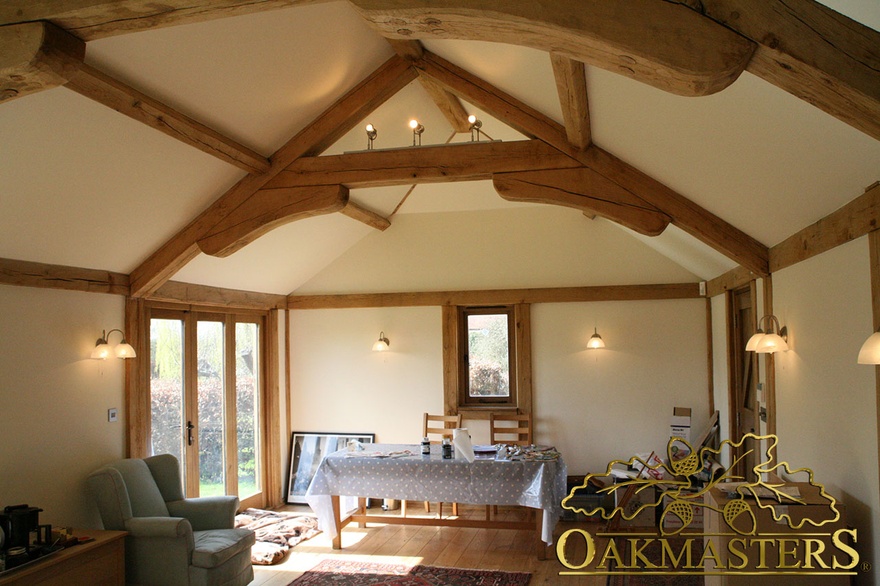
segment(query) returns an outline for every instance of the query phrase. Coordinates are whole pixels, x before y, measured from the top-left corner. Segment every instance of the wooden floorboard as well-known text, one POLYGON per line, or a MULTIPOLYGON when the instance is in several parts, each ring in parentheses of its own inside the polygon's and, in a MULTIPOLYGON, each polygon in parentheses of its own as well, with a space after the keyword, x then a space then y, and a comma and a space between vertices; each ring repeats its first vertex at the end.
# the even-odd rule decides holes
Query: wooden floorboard
MULTIPOLYGON (((254 586, 285 586, 323 560, 332 558, 368 560, 383 563, 419 564, 463 568, 532 572, 531 586, 545 585, 579 586, 605 586, 605 577, 586 577, 558 576, 566 568, 556 559, 554 550, 548 548, 548 560, 537 560, 533 530, 485 529, 448 527, 413 526, 372 523, 366 528, 360 528, 354 523, 343 529, 341 550, 333 550, 329 539, 323 533, 301 543, 291 550, 282 562, 273 566, 254 566, 255 576, 254 586)), ((516 507, 500 507, 498 518, 509 521, 525 520, 529 514, 528 510, 516 507)), ((485 507, 460 505, 460 517, 485 519, 485 507)), ((595 533, 596 527, 588 524, 559 522, 556 531, 557 536, 567 529, 579 527, 595 533)), ((422 503, 409 503, 408 515, 425 516, 422 503)), ((308 512, 308 506, 287 506, 283 510, 308 512)), ((386 514, 399 514, 398 510, 386 514)))

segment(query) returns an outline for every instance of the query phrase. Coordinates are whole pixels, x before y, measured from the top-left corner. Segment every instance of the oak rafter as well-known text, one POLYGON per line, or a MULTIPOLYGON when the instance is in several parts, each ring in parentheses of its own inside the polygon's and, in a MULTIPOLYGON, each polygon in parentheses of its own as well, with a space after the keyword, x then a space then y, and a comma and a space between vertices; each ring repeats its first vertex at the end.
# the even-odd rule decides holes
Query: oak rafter
POLYGON ((531 107, 453 64, 433 54, 426 52, 424 58, 413 64, 449 89, 527 136, 540 139, 599 174, 668 215, 675 225, 737 262, 759 274, 766 275, 769 271, 768 249, 763 244, 656 180, 595 145, 581 151, 570 144, 562 126, 531 107))
POLYGON ((85 96, 166 134, 171 137, 251 173, 265 172, 269 170, 270 164, 267 158, 244 146, 224 136, 207 126, 179 112, 157 100, 133 88, 90 65, 83 63, 71 76, 65 87, 85 96))
POLYGON ((382 103, 414 79, 417 75, 405 60, 394 56, 332 105, 310 124, 295 136, 272 156, 270 169, 264 173, 247 175, 155 252, 131 273, 131 293, 133 297, 146 296, 160 286, 200 252, 198 242, 220 222, 235 214, 236 210, 263 187, 282 170, 300 157, 319 155, 382 103))

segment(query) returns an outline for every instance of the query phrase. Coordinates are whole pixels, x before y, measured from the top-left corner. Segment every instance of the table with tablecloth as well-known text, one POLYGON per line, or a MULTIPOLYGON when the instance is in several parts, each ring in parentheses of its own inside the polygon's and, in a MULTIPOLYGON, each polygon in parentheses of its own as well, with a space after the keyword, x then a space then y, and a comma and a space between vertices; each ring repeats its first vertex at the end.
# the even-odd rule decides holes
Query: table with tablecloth
MULTIPOLYGON (((554 528, 561 514, 561 501, 566 494, 566 466, 561 456, 554 459, 516 459, 476 458, 472 463, 459 456, 451 460, 441 458, 440 446, 434 445, 430 456, 421 456, 417 445, 363 444, 363 450, 353 452, 342 450, 328 455, 320 464, 306 494, 306 500, 318 516, 320 528, 337 544, 343 516, 348 510, 340 510, 338 496, 343 495, 407 500, 485 505, 518 505, 538 510, 540 541, 552 545, 554 528), (376 457, 376 454, 393 454, 388 457, 376 457)), ((409 518, 409 523, 473 526, 490 526, 504 528, 522 528, 521 524, 515 525, 508 522, 460 522, 409 518)), ((374 521, 387 522, 388 517, 370 517, 374 521)))

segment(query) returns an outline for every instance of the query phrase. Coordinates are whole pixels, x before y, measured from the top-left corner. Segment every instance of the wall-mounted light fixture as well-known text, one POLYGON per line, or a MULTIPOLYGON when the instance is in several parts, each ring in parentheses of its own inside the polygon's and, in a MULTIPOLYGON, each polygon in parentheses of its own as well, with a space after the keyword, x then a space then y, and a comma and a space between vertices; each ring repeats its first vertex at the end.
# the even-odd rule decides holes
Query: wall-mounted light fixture
POLYGON ((120 359, 136 358, 136 353, 133 347, 126 342, 124 334, 120 329, 112 329, 108 332, 102 330, 102 336, 98 339, 90 357, 94 359, 104 360, 113 355, 120 359), (108 336, 114 332, 119 332, 122 337, 121 342, 112 349, 108 342, 108 336))
POLYGON ((787 343, 787 327, 780 327, 778 319, 773 315, 768 315, 761 318, 758 324, 758 328, 756 332, 748 341, 746 347, 746 351, 753 351, 757 353, 774 353, 778 351, 788 351, 789 347, 787 343), (768 319, 770 320, 769 326, 766 333, 761 329, 761 325, 768 319))
POLYGON ((409 126, 413 132, 413 146, 421 146, 421 136, 425 129, 426 128, 415 119, 410 119, 409 126))
POLYGON ((373 352, 383 352, 388 350, 390 345, 389 339, 385 336, 384 332, 380 332, 379 338, 374 344, 372 348, 373 352))
POLYGON ((862 346, 858 356, 858 363, 863 364, 876 365, 880 364, 880 331, 878 331, 869 336, 862 346))
POLYGON ((365 129, 368 140, 367 150, 373 150, 373 142, 377 137, 377 129, 371 124, 367 124, 365 129))
POLYGON ((587 349, 600 349, 605 348, 605 344, 602 338, 598 333, 596 328, 594 328, 594 334, 590 338, 587 345, 587 349))
POLYGON ((480 130, 482 126, 482 122, 477 119, 475 115, 468 116, 468 121, 470 125, 469 129, 471 133, 471 141, 480 141, 480 130))

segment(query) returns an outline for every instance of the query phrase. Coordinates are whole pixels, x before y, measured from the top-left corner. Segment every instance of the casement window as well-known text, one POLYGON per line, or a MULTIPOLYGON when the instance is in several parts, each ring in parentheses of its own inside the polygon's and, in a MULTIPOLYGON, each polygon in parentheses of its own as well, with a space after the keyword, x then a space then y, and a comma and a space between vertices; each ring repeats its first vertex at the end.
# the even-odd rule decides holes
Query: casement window
POLYGON ((473 411, 468 417, 479 418, 493 410, 517 410, 531 413, 531 368, 529 304, 499 306, 447 306, 443 307, 444 325, 444 379, 445 393, 444 408, 446 412, 473 411))
POLYGON ((514 341, 515 323, 513 306, 495 307, 459 307, 459 346, 460 362, 459 405, 476 406, 486 405, 516 407, 516 349, 514 341))

